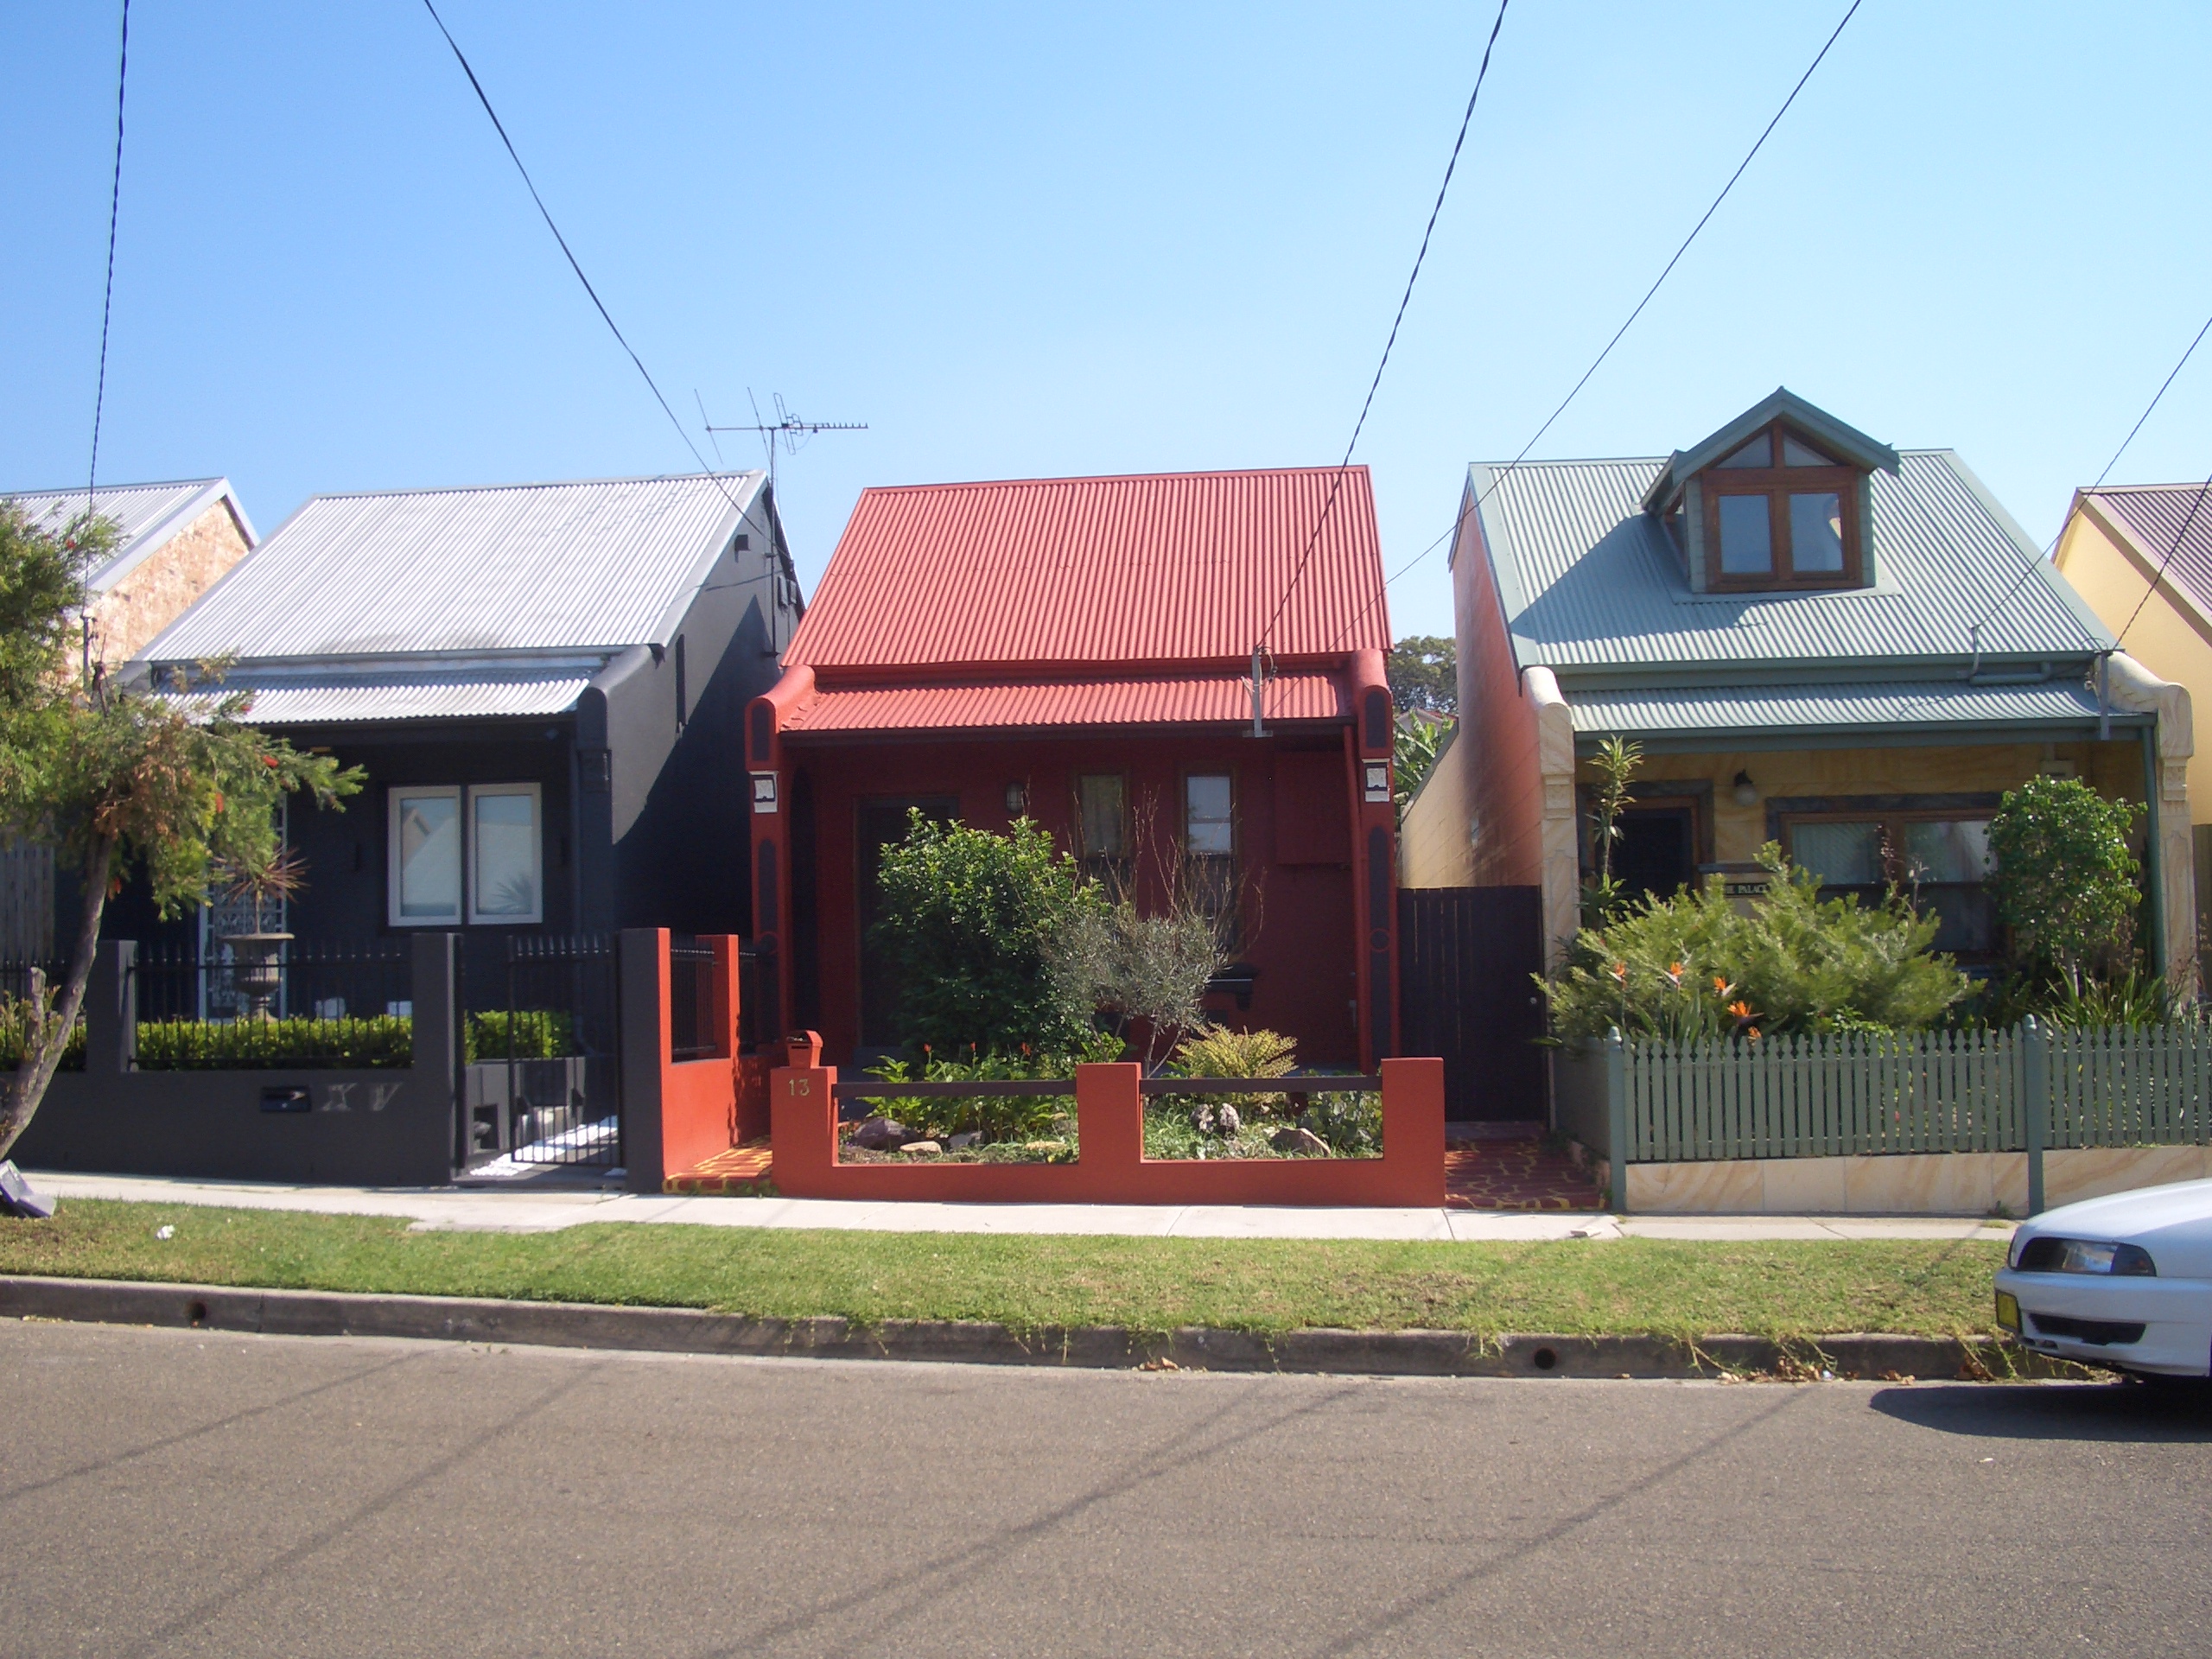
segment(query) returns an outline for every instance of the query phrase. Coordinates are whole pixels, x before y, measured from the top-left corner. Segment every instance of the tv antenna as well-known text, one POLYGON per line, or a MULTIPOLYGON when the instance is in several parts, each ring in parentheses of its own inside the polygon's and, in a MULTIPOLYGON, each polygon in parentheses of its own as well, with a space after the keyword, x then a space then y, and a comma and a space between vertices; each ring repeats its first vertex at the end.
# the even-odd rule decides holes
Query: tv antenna
POLYGON ((785 453, 794 454, 815 435, 828 431, 851 431, 869 429, 865 423, 805 421, 790 410, 779 393, 772 395, 778 421, 766 423, 749 387, 748 397, 756 421, 749 425, 718 426, 707 424, 708 433, 750 431, 760 435, 766 448, 771 492, 775 491, 779 440, 785 453))

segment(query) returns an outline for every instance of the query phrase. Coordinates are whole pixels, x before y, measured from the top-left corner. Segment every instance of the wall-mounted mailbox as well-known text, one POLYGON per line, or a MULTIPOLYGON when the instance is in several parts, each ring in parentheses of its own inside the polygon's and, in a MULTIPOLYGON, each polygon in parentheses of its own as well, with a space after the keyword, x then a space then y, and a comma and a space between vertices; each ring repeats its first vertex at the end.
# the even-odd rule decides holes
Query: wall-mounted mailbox
POLYGON ((260 1096, 261 1110, 265 1113, 309 1113, 312 1109, 310 1090, 303 1086, 263 1086, 260 1096))

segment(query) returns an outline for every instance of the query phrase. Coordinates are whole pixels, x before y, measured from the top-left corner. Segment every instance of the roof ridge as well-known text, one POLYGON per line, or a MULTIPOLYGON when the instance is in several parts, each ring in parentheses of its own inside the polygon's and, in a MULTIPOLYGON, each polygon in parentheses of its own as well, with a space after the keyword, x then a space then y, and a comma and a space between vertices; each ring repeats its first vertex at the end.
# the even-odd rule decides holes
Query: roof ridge
MULTIPOLYGON (((205 486, 229 482, 227 474, 198 477, 150 480, 96 486, 92 493, 95 495, 128 491, 205 486)), ((41 495, 65 496, 86 493, 86 486, 73 484, 49 487, 0 489, 0 499, 41 495)))
POLYGON ((582 479, 524 480, 521 481, 322 493, 309 495, 308 502, 390 499, 403 497, 667 483, 701 483, 766 477, 765 469, 746 469, 725 473, 670 474, 635 475, 613 475, 582 479))
POLYGON ((1271 478, 1370 472, 1367 463, 1355 462, 1344 465, 1216 469, 960 480, 931 483, 866 486, 862 493, 879 494, 1009 488, 1058 485, 1153 482, 1187 479, 1271 478))

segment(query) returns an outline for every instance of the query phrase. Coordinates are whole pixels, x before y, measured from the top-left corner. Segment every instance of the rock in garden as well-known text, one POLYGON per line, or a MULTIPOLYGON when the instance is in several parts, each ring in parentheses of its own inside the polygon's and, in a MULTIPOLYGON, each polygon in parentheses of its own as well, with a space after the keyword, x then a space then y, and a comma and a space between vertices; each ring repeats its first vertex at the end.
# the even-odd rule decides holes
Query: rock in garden
POLYGON ((855 1127, 850 1137, 851 1143, 865 1150, 881 1151, 895 1149, 917 1138, 914 1132, 896 1121, 880 1116, 871 1116, 855 1127))
POLYGON ((981 1131, 969 1131, 954 1134, 945 1144, 949 1149, 955 1152, 964 1150, 979 1145, 982 1140, 981 1131))
POLYGON ((899 1149, 907 1155, 924 1156, 934 1156, 941 1154, 944 1147, 935 1140, 921 1140, 906 1142, 899 1149))
POLYGON ((1270 1145, 1278 1152, 1294 1155, 1330 1155, 1331 1150, 1329 1145, 1311 1131, 1301 1127, 1286 1127, 1276 1131, 1270 1138, 1270 1145))

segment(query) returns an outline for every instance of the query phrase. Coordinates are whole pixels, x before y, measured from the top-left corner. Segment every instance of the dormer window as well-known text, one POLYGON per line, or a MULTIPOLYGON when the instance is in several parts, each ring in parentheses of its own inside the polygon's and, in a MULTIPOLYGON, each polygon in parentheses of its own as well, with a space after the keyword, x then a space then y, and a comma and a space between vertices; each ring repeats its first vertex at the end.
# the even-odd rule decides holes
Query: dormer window
POLYGON ((1778 421, 1717 461, 1702 476, 1706 502, 1706 579, 1710 591, 1855 587, 1860 582, 1862 528, 1859 522, 1859 468, 1838 461, 1778 421))

